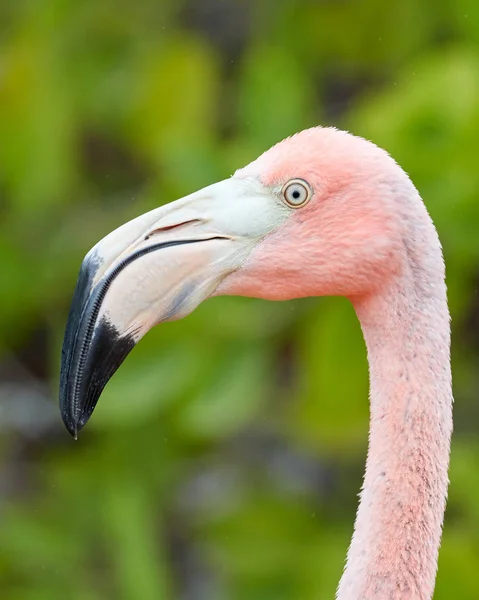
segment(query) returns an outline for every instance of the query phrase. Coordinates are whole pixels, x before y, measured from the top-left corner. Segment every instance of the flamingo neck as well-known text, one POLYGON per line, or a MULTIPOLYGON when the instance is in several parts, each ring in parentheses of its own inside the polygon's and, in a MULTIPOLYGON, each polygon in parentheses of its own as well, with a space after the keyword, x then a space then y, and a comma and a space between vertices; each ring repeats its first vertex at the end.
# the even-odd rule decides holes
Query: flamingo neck
POLYGON ((409 263, 405 273, 383 293, 354 303, 362 328, 366 343, 370 368, 370 424, 369 445, 364 482, 346 567, 337 592, 337 600, 363 600, 377 598, 392 600, 430 600, 433 593, 447 492, 450 439, 452 428, 452 396, 450 362, 450 328, 442 259, 438 248, 436 269, 425 269, 409 263))

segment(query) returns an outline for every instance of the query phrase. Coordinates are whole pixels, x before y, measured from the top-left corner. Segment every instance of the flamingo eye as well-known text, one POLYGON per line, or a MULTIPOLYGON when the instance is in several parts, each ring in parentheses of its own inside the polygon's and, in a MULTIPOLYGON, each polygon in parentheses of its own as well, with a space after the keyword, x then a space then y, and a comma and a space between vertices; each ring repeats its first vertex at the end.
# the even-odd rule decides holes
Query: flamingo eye
POLYGON ((282 193, 285 202, 292 208, 299 208, 308 202, 312 194, 312 190, 307 182, 301 179, 292 179, 283 186, 282 193))

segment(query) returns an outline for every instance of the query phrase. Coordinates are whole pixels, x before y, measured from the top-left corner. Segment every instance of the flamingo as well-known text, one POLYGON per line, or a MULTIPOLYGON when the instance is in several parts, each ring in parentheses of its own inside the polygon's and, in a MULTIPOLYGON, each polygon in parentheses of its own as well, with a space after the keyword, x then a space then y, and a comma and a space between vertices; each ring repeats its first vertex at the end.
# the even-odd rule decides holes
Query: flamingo
POLYGON ((365 474, 351 543, 336 600, 428 600, 433 594, 447 492, 453 402, 450 361, 450 325, 442 250, 436 230, 414 184, 388 153, 366 140, 333 128, 314 127, 283 140, 229 178, 145 214, 119 227, 94 246, 82 263, 66 329, 62 353, 60 404, 63 420, 74 438, 90 417, 106 383, 139 339, 156 323, 185 317, 207 298, 220 295, 239 295, 274 300, 340 294, 351 300, 361 325, 368 355, 370 382, 370 429, 365 474))

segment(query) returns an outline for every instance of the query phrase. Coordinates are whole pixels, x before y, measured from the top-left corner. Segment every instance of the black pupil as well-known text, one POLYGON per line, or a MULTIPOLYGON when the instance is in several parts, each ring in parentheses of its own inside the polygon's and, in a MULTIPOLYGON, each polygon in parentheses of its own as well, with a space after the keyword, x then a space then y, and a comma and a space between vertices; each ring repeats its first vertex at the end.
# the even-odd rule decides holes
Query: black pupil
POLYGON ((292 195, 294 199, 298 199, 300 196, 300 192, 298 190, 294 190, 292 194, 292 195))

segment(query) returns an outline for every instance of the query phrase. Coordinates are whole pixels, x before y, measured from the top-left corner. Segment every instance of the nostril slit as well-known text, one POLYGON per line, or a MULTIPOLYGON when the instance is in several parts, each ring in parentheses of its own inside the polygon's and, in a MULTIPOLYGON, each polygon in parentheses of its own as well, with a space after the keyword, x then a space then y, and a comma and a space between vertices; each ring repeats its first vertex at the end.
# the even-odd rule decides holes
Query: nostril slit
POLYGON ((175 224, 157 228, 149 233, 145 236, 144 240, 148 240, 155 235, 165 232, 181 228, 186 226, 190 226, 202 222, 199 218, 186 221, 175 224))

